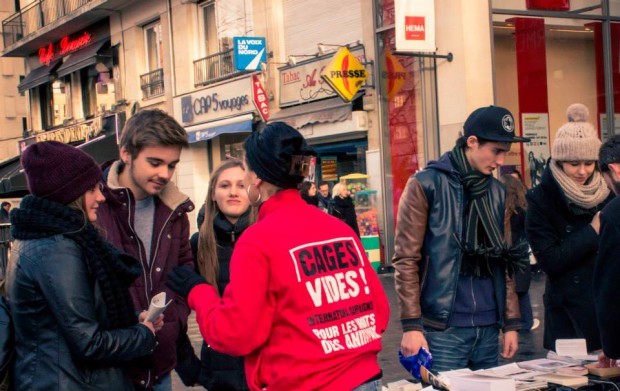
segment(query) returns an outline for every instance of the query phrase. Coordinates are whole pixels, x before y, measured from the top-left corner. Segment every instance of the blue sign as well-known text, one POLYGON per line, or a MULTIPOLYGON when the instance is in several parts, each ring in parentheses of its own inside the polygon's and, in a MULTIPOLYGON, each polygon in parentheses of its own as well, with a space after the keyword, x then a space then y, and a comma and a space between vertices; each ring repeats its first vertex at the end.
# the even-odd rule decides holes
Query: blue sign
POLYGON ((236 70, 256 70, 260 68, 260 62, 266 62, 266 45, 265 38, 257 37, 234 37, 234 61, 236 70))

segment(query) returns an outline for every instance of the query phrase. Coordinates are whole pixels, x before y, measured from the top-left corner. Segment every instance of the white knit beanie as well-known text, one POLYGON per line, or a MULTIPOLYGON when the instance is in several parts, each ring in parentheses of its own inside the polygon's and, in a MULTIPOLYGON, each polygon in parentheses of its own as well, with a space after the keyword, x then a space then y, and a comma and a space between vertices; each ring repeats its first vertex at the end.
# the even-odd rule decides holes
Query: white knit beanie
POLYGON ((573 161, 598 160, 599 151, 601 144, 596 131, 592 125, 587 121, 589 114, 587 107, 580 103, 576 103, 569 106, 566 113, 568 121, 558 129, 551 151, 551 158, 557 161, 573 161))

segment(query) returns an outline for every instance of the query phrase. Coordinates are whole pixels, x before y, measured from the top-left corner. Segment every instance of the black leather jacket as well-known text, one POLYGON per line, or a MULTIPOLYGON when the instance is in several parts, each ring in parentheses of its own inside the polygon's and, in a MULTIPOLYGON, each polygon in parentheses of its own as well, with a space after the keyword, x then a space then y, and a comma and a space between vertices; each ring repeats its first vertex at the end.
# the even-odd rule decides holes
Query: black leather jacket
MULTIPOLYGON (((448 326, 456 295, 462 257, 462 251, 455 239, 461 237, 463 230, 463 220, 465 209, 465 197, 459 174, 452 166, 448 154, 444 154, 440 160, 431 162, 425 170, 419 172, 410 178, 399 203, 394 259, 396 289, 401 305, 401 320, 404 330, 423 330, 423 325, 442 330, 448 326)), ((505 273, 500 266, 494 264, 493 283, 500 321, 505 331, 518 329, 520 317, 517 298, 512 280, 507 281, 505 273)), ((495 218, 503 231, 504 211, 504 188, 499 181, 492 179, 489 192, 495 218)))
POLYGON ((108 330, 108 323, 105 306, 98 284, 91 275, 76 243, 60 234, 41 239, 17 241, 13 249, 8 271, 7 286, 7 297, 15 328, 16 358, 14 370, 15 390, 134 390, 130 380, 121 367, 127 362, 152 352, 156 344, 155 338, 146 326, 138 324, 129 328, 108 330))

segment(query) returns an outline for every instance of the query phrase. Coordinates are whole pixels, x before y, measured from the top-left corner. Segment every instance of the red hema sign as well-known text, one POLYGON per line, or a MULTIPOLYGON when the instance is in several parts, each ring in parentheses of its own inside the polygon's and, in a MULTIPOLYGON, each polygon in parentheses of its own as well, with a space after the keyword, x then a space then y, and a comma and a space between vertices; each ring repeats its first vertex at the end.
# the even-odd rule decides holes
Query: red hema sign
POLYGON ((267 95, 257 75, 252 75, 253 101, 260 115, 264 122, 267 122, 269 118, 268 99, 267 95))
POLYGON ((405 40, 425 40, 425 16, 405 16, 405 40))

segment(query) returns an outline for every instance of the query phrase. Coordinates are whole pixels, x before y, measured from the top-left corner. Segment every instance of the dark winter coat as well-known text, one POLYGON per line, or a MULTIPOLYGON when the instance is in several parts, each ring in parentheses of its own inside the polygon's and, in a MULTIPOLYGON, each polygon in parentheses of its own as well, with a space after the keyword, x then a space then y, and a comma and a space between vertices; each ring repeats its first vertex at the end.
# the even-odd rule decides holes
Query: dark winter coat
POLYGON ((620 197, 616 197, 601 211, 601 230, 599 250, 594 272, 594 295, 603 351, 609 358, 620 359, 620 311, 618 305, 620 299, 620 197))
MULTIPOLYGON (((519 207, 517 209, 517 213, 511 216, 510 223, 511 235, 512 243, 516 244, 523 240, 527 240, 525 232, 525 221, 526 211, 519 207)), ((528 292, 531 281, 531 266, 528 264, 524 270, 520 270, 515 273, 516 293, 524 293, 528 292)))
POLYGON ((526 231, 529 243, 538 262, 547 276, 545 293, 543 299, 545 307, 545 324, 544 347, 555 351, 555 340, 559 338, 586 338, 588 352, 601 348, 594 306, 594 301, 592 291, 594 263, 599 245, 599 237, 590 224, 595 214, 602 209, 613 196, 593 209, 586 210, 569 202, 548 167, 544 171, 540 184, 527 192, 528 210, 526 216, 526 231))
POLYGON ((168 183, 159 196, 155 198, 155 212, 151 252, 152 262, 147 261, 144 246, 133 229, 135 212, 135 198, 130 190, 121 186, 119 182, 120 166, 118 161, 108 167, 104 167, 104 195, 107 201, 99 206, 98 223, 106 234, 106 239, 115 246, 140 260, 143 270, 142 276, 135 281, 129 289, 137 312, 148 309, 151 298, 158 293, 165 291, 168 300, 173 300, 164 313, 165 318, 163 328, 157 334, 158 345, 152 357, 152 363, 146 368, 131 368, 131 375, 134 382, 142 387, 152 387, 159 377, 164 376, 174 369, 177 363, 176 345, 180 331, 186 327, 190 310, 185 300, 164 285, 169 272, 176 266, 187 265, 193 268, 193 259, 189 241, 189 224, 187 213, 194 209, 194 205, 185 194, 181 193, 172 182, 168 183))
POLYGON ((351 197, 343 197, 337 196, 333 198, 334 205, 333 203, 332 215, 338 218, 343 221, 352 228, 359 238, 360 234, 359 228, 357 222, 357 218, 353 202, 351 197))
MULTIPOLYGON (((129 362, 153 352, 157 340, 146 326, 139 324, 121 328, 112 328, 103 287, 92 271, 93 263, 87 262, 82 248, 73 240, 62 234, 55 234, 46 237, 16 241, 8 271, 7 286, 7 295, 15 332, 16 358, 13 374, 15 390, 132 390, 133 386, 123 367, 129 362)), ((18 224, 13 223, 15 237, 21 237, 18 224)))
MULTIPOLYGON (((450 153, 446 153, 437 161, 430 161, 427 168, 410 177, 399 202, 399 206, 393 263, 395 270, 395 284, 401 306, 401 323, 404 330, 423 330, 425 326, 444 331, 448 326, 454 310, 463 255, 463 251, 456 240, 463 231, 465 208, 465 192, 460 175, 451 162, 450 153)), ((514 289, 514 282, 506 277, 505 268, 493 262, 492 276, 495 300, 498 310, 498 325, 506 331, 518 330, 520 326, 519 302, 514 289)), ((505 190, 501 183, 493 177, 489 190, 490 204, 494 206, 493 213, 496 221, 503 222, 505 214, 505 190)), ((499 227, 503 233, 504 224, 499 227)))
MULTIPOLYGON (((240 357, 234 357, 217 352, 203 342, 201 353, 201 361, 194 357, 193 349, 189 340, 186 336, 179 341, 179 363, 176 369, 184 384, 189 385, 199 384, 211 391, 232 391, 249 389, 245 380, 244 359, 240 357)), ((230 280, 230 262, 235 244, 248 225, 250 210, 241 216, 235 225, 231 224, 223 215, 217 215, 214 220, 214 227, 217 244, 217 251, 219 263, 218 290, 221 297, 230 280)))
MULTIPOLYGON (((201 357, 202 368, 198 382, 210 391, 227 390, 249 390, 245 377, 244 362, 243 357, 233 357, 216 351, 203 342, 201 357)), ((215 217, 214 228, 218 246, 217 250, 219 263, 218 288, 221 297, 230 280, 230 262, 235 244, 248 225, 249 210, 238 221, 234 227, 222 214, 215 217)))

